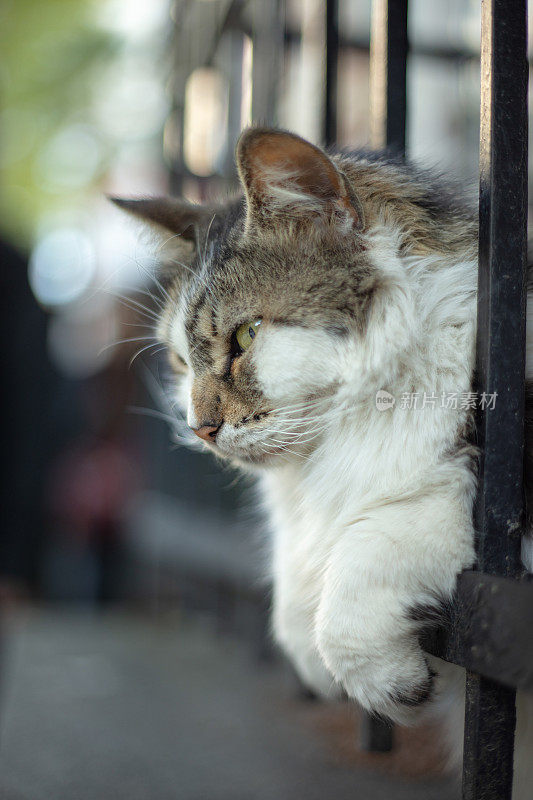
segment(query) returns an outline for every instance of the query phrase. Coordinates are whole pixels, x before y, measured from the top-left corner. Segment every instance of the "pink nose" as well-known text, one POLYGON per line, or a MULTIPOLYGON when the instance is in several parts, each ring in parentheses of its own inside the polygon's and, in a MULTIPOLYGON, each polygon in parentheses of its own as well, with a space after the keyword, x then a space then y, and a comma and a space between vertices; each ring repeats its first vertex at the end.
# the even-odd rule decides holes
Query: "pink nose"
POLYGON ((207 442, 214 442, 220 427, 220 425, 217 426, 206 424, 197 429, 192 429, 193 431, 198 437, 207 442))

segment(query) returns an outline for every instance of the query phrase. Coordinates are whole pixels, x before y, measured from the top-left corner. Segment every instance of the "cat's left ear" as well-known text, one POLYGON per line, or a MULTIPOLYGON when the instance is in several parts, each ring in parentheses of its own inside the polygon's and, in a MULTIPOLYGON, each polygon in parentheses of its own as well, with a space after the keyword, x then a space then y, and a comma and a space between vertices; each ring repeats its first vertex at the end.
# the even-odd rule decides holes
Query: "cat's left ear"
POLYGON ((209 227, 214 215, 218 209, 191 203, 178 198, 168 197, 152 197, 129 199, 114 197, 108 199, 122 209, 145 222, 151 228, 165 239, 173 238, 176 245, 182 242, 189 244, 191 250, 196 249, 209 227))
POLYGON ((361 231, 364 227, 363 209, 347 178, 323 151, 295 134, 273 129, 251 128, 243 132, 237 144, 236 156, 240 177, 246 193, 248 212, 248 222, 268 224, 273 215, 285 219, 315 219, 333 220, 345 231, 354 230, 361 231))

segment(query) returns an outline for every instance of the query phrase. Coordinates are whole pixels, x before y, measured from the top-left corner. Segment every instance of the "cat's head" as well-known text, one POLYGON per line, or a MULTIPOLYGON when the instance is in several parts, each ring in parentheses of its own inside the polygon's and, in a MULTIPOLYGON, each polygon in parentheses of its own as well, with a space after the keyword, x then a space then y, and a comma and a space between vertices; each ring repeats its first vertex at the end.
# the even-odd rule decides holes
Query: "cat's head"
POLYGON ((168 347, 169 361, 187 407, 187 423, 214 451, 242 464, 269 464, 310 454, 348 391, 353 394, 366 387, 384 354, 395 349, 404 336, 405 292, 398 284, 394 248, 380 244, 366 226, 364 205, 339 160, 297 136, 277 130, 253 128, 243 132, 237 147, 237 163, 245 197, 217 206, 197 206, 176 199, 160 198, 115 202, 164 231, 164 238, 180 246, 168 280, 158 334, 168 347))

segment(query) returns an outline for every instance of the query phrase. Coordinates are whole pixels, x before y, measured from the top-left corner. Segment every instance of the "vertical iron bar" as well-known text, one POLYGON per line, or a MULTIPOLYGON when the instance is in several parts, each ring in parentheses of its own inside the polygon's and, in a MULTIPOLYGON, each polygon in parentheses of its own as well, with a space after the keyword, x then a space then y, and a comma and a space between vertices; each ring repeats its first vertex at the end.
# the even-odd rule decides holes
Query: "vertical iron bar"
POLYGON ((337 137, 337 101, 338 67, 339 38, 338 27, 338 0, 326 0, 325 9, 326 14, 325 25, 325 87, 324 110, 324 124, 323 139, 326 146, 335 145, 337 137))
MULTIPOLYGON (((527 221, 527 0, 482 0, 480 173, 477 371, 477 390, 488 394, 497 393, 495 407, 479 411, 478 440, 481 450, 479 483, 476 514, 478 569, 492 574, 515 576, 520 572, 520 539, 523 523, 524 382, 527 221)), ((510 800, 512 791, 515 714, 515 692, 472 673, 467 673, 463 800, 510 800)))
POLYGON ((513 577, 520 569, 520 546, 523 518, 523 490, 525 327, 527 224, 527 84, 528 80, 526 18, 527 0, 483 0, 481 82, 478 317, 477 362, 479 391, 498 392, 494 409, 481 411, 478 427, 479 443, 483 449, 480 467, 480 488, 477 519, 479 534, 478 563, 485 572, 513 577))
POLYGON ((406 71, 408 47, 407 25, 408 17, 408 0, 373 0, 370 51, 370 138, 372 146, 378 148, 389 148, 404 155, 406 147, 406 98, 406 71))
POLYGON ((360 746, 362 750, 373 752, 390 752, 393 748, 393 724, 364 712, 362 712, 359 735, 360 735, 360 746))

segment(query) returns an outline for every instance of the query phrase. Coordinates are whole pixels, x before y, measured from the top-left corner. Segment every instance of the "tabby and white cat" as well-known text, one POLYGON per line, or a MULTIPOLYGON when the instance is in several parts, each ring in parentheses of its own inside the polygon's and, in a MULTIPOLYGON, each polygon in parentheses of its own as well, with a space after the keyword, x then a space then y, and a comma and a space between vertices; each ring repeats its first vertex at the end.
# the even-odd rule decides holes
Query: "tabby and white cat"
MULTIPOLYGON (((423 623, 453 593, 457 574, 474 563, 472 506, 476 488, 475 449, 469 442, 473 412, 468 401, 474 365, 477 271, 477 223, 475 213, 428 173, 369 153, 329 155, 296 135, 272 129, 252 128, 243 133, 237 147, 237 163, 245 197, 216 206, 197 206, 172 198, 115 201, 161 230, 179 248, 157 334, 167 346, 190 426, 212 452, 259 474, 271 515, 273 535, 273 631, 307 685, 327 696, 343 690, 363 707, 405 724, 436 697, 435 674, 417 640, 423 623)), ((441 674, 445 665, 435 660, 434 669, 441 674)))

